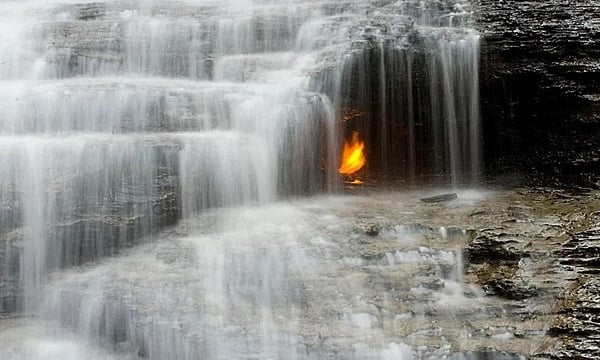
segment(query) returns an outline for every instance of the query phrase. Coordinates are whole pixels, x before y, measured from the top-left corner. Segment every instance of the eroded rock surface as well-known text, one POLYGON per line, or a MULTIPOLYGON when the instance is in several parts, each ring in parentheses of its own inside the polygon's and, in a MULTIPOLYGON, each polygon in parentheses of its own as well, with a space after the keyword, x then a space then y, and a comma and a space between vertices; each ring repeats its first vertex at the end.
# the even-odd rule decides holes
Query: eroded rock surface
POLYGON ((513 301, 521 309, 514 314, 523 318, 545 318, 547 323, 540 330, 560 341, 557 346, 535 352, 535 357, 559 359, 594 359, 598 357, 598 336, 597 303, 599 299, 599 290, 595 276, 598 264, 597 254, 599 193, 591 190, 525 189, 509 197, 512 204, 496 214, 505 218, 493 228, 479 230, 480 235, 465 248, 468 261, 467 273, 475 276, 476 281, 488 295, 494 295, 513 301))
POLYGON ((477 23, 482 33, 482 103, 486 142, 486 155, 490 173, 518 172, 548 183, 555 179, 567 182, 575 180, 583 183, 596 182, 600 160, 596 139, 600 131, 600 55, 600 2, 557 0, 550 1, 494 0, 479 0, 476 7, 477 23))

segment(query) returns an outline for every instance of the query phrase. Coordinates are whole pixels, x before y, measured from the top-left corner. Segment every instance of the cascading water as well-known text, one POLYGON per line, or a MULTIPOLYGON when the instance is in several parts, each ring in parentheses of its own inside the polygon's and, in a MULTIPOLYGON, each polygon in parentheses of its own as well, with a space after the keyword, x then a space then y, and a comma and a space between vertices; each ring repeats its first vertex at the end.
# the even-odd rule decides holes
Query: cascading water
MULTIPOLYGON (((414 182, 419 177, 445 176, 454 185, 478 183, 481 164, 481 137, 479 103, 479 33, 467 27, 470 20, 468 2, 408 1, 388 1, 384 6, 371 8, 366 19, 348 19, 346 50, 334 65, 316 77, 314 86, 332 98, 340 118, 345 119, 347 138, 352 131, 358 131, 366 137, 371 175, 414 182)), ((339 26, 342 20, 329 18, 330 26, 339 26)))
MULTIPOLYGON (((3 313, 32 314, 39 323, 26 325, 26 345, 9 347, 6 358, 103 358, 197 359, 268 358, 411 358, 415 353, 393 334, 403 321, 412 322, 428 310, 415 307, 410 316, 379 314, 351 278, 363 283, 367 268, 381 266, 344 253, 344 202, 325 205, 271 204, 277 200, 339 189, 341 181, 337 172, 344 131, 357 130, 366 137, 367 163, 370 172, 414 179, 419 173, 449 173, 454 184, 476 179, 479 171, 478 34, 466 28, 468 3, 460 1, 286 1, 264 0, 110 1, 0 1, 0 232, 2 269, 0 294, 3 313), (359 115, 345 124, 339 121, 350 108, 359 115), (354 342, 366 335, 371 340, 354 342)), ((455 252, 421 248, 418 252, 389 252, 384 264, 415 272, 414 264, 433 262, 436 275, 442 267, 461 268, 455 252)), ((403 231, 387 236, 394 242, 409 236, 403 231)))

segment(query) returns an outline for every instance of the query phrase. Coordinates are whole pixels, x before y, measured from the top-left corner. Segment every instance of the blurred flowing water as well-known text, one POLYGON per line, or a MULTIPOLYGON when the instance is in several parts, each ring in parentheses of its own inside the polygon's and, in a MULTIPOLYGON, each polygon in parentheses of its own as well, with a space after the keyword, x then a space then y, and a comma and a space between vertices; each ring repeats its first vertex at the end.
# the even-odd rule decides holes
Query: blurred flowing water
POLYGON ((301 196, 337 192, 343 185, 337 171, 344 133, 354 127, 367 137, 371 173, 394 174, 409 181, 422 172, 447 174, 451 184, 476 183, 480 165, 478 70, 479 34, 470 28, 470 4, 464 1, 272 0, 104 1, 2 0, 0 20, 0 308, 7 317, 19 313, 35 320, 7 325, 0 340, 6 344, 2 358, 60 359, 69 358, 231 359, 236 358, 398 358, 453 356, 448 340, 420 353, 399 335, 405 323, 418 322, 433 301, 463 306, 460 247, 418 246, 420 233, 400 228, 387 239, 399 245, 416 235, 410 250, 385 252, 382 258, 346 253, 344 242, 352 239, 352 224, 339 214, 348 209, 343 200, 314 200, 315 206, 291 200, 301 196), (385 284, 373 274, 388 266, 410 278, 404 285, 385 284), (371 291, 381 291, 387 313, 361 298, 371 291), (412 281, 425 271, 440 286, 432 290, 412 281), (424 303, 406 299, 400 294, 422 288, 424 303))

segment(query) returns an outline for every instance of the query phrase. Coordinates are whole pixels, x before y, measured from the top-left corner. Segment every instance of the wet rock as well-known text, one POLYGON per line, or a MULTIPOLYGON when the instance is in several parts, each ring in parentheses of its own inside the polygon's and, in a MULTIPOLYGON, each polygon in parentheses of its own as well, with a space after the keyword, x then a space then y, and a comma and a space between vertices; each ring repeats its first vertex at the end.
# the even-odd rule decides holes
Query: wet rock
POLYGON ((484 290, 489 295, 494 295, 513 300, 522 300, 538 295, 536 289, 529 286, 523 281, 518 282, 518 280, 506 278, 493 278, 484 284, 484 290))
POLYGON ((452 193, 450 194, 444 194, 423 198, 421 200, 422 202, 429 203, 436 203, 447 202, 458 198, 456 193, 452 193))
POLYGON ((520 242, 514 239, 502 240, 482 235, 475 238, 472 242, 468 244, 464 251, 465 259, 470 263, 483 263, 503 261, 516 262, 523 256, 523 253, 516 249, 513 245, 520 242))
POLYGON ((592 228, 587 230, 573 234, 571 239, 564 244, 558 252, 561 257, 561 263, 571 265, 580 265, 590 267, 595 267, 600 266, 600 228, 592 228))
POLYGON ((456 227, 441 227, 439 230, 444 240, 450 240, 450 241, 458 239, 473 239, 476 235, 476 231, 469 229, 464 229, 456 227))
MULTIPOLYGON (((122 250, 140 243, 145 237, 158 230, 174 224, 180 217, 178 185, 174 174, 178 171, 172 160, 173 149, 159 147, 156 152, 161 154, 154 166, 156 176, 151 191, 141 185, 132 184, 113 188, 102 196, 83 196, 81 190, 94 183, 83 173, 74 175, 73 182, 52 194, 58 199, 70 199, 73 203, 71 208, 58 201, 47 206, 56 206, 58 212, 62 211, 60 220, 55 223, 42 223, 44 230, 45 259, 41 259, 50 273, 64 268, 79 265, 105 257, 117 254, 122 250)), ((4 223, 0 230, 0 315, 19 311, 20 299, 22 291, 21 277, 23 250, 23 244, 30 230, 19 216, 3 216, 4 223)), ((14 213, 19 214, 25 213, 21 202, 15 202, 12 208, 14 213)))
POLYGON ((22 290, 20 286, 19 271, 19 265, 20 254, 22 250, 22 245, 23 235, 21 230, 14 230, 3 234, 0 232, 0 243, 4 246, 0 246, 0 263, 2 267, 0 274, 0 318, 14 314, 19 308, 19 300, 22 295, 22 290))
POLYGON ((379 235, 381 229, 380 225, 372 223, 368 224, 366 224, 363 226, 363 230, 366 235, 374 237, 375 236, 379 235))
POLYGON ((597 359, 600 355, 600 351, 597 344, 600 340, 600 319, 598 312, 597 304, 600 299, 598 284, 594 284, 586 283, 583 288, 571 292, 565 304, 564 313, 552 326, 548 332, 549 335, 558 337, 566 343, 564 350, 555 358, 564 359, 571 359, 575 358, 584 359, 597 359))
POLYGON ((598 0, 573 2, 568 0, 536 1, 505 0, 479 0, 476 9, 477 24, 482 34, 481 62, 482 86, 482 111, 485 122, 484 134, 490 173, 526 173, 536 184, 558 182, 564 184, 598 182, 598 151, 595 141, 600 133, 599 108, 600 50, 600 4, 598 0))
POLYGON ((498 360, 524 360, 524 357, 517 354, 512 354, 491 349, 486 350, 476 351, 457 354, 454 354, 448 359, 453 360, 485 360, 489 359, 498 360))
POLYGON ((598 242, 600 238, 600 228, 595 226, 586 230, 573 234, 571 239, 556 251, 561 260, 562 264, 572 266, 575 272, 580 274, 575 283, 566 292, 561 305, 561 315, 550 328, 548 332, 551 336, 559 337, 565 342, 566 346, 556 358, 563 359, 595 359, 600 357, 600 297, 600 280, 596 278, 600 268, 600 262, 598 250, 598 242))

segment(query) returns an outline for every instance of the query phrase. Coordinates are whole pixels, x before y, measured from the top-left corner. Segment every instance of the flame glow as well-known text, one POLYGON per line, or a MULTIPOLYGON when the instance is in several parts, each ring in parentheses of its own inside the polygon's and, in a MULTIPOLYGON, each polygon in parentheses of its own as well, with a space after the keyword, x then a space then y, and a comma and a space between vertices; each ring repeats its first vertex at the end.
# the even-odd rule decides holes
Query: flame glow
POLYGON ((364 142, 360 141, 359 134, 357 131, 354 131, 351 139, 346 141, 344 145, 342 157, 342 161, 341 165, 338 170, 340 174, 345 175, 350 175, 355 173, 361 169, 365 165, 366 161, 363 151, 364 147, 364 142))

